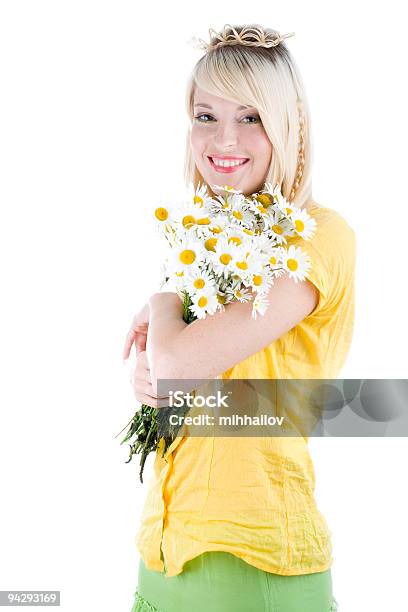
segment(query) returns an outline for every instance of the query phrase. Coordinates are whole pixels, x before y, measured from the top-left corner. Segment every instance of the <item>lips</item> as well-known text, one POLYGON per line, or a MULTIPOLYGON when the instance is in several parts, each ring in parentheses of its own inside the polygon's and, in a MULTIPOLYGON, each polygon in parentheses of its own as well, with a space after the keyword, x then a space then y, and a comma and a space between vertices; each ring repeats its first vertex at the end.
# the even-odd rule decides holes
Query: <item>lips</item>
POLYGON ((207 157, 213 158, 214 157, 223 160, 235 160, 242 161, 240 160, 245 160, 249 159, 245 157, 226 155, 221 155, 215 154, 207 157))
POLYGON ((238 157, 230 156, 219 156, 215 156, 219 159, 228 160, 234 160, 238 161, 245 160, 244 163, 237 165, 229 167, 219 166, 215 165, 211 156, 207 156, 210 164, 213 169, 217 172, 223 173, 227 173, 236 172, 246 164, 250 160, 247 158, 238 157))

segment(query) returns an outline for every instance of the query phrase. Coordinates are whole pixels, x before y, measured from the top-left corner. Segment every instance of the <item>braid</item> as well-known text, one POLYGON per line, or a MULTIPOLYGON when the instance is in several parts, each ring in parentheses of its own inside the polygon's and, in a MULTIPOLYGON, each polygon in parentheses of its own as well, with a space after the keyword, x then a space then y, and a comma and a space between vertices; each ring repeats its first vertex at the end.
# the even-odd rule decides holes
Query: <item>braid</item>
POLYGON ((211 28, 208 30, 210 39, 209 43, 195 37, 191 38, 189 42, 199 49, 205 50, 207 52, 220 47, 237 45, 269 48, 274 47, 282 43, 284 39, 294 36, 294 33, 280 34, 279 32, 269 29, 265 29, 260 26, 237 26, 238 30, 229 24, 225 24, 222 32, 218 32, 211 28))
POLYGON ((305 149, 304 136, 304 131, 305 119, 302 110, 302 101, 298 97, 297 101, 297 105, 299 117, 299 146, 298 161, 296 173, 293 185, 289 197, 289 201, 293 201, 297 190, 301 181, 304 169, 305 162, 304 147, 305 149))

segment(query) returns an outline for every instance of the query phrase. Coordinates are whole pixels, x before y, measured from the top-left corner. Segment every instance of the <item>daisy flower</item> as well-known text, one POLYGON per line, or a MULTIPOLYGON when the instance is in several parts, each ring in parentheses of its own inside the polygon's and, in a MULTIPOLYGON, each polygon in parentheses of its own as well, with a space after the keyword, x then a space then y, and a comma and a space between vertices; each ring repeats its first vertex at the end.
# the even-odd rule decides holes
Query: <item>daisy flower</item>
POLYGON ((232 273, 243 279, 248 278, 262 269, 262 262, 259 256, 261 254, 256 250, 247 250, 245 246, 241 247, 238 247, 235 252, 231 261, 230 268, 232 273))
POLYGON ((269 255, 274 248, 271 239, 269 238, 267 233, 264 232, 257 237, 256 242, 256 248, 262 253, 266 255, 269 255))
POLYGON ((233 244, 229 243, 225 235, 221 235, 217 241, 214 252, 210 251, 210 256, 215 272, 226 277, 231 273, 231 261, 236 257, 237 247, 233 244))
POLYGON ((211 232, 216 235, 219 234, 225 230, 229 225, 228 217, 225 215, 221 214, 217 214, 211 218, 211 221, 208 227, 209 227, 210 232, 211 232))
POLYGON ((263 189, 261 193, 266 193, 271 195, 273 199, 274 203, 281 211, 285 213, 285 210, 288 205, 286 198, 282 195, 280 185, 277 185, 273 188, 272 183, 266 182, 263 189))
POLYGON ((289 228, 285 228, 284 224, 283 224, 282 220, 278 220, 278 215, 275 215, 273 220, 269 228, 268 234, 272 239, 272 240, 278 244, 287 243, 285 236, 288 232, 289 228))
POLYGON ((172 247, 172 251, 169 263, 169 269, 174 273, 180 275, 181 272, 188 274, 205 259, 205 255, 203 246, 195 237, 185 236, 172 247))
POLYGON ((191 296, 192 304, 188 307, 194 315, 198 318, 205 318, 207 314, 214 314, 219 308, 219 302, 217 298, 216 292, 205 291, 201 291, 191 296))
POLYGON ((226 289, 226 293, 229 297, 230 295, 231 301, 236 300, 241 302, 244 303, 248 302, 252 300, 252 296, 250 294, 248 289, 242 287, 238 288, 239 287, 233 288, 231 287, 226 289))
POLYGON ((277 266, 281 266, 282 258, 285 252, 285 248, 284 247, 276 246, 278 247, 273 247, 269 250, 268 255, 268 260, 267 260, 270 267, 273 268, 277 266))
POLYGON ((194 269, 186 280, 185 285, 187 292, 191 295, 208 290, 215 291, 216 287, 215 279, 208 271, 199 269, 194 269))
POLYGON ((233 220, 239 224, 251 228, 253 221, 253 216, 251 212, 248 208, 248 203, 243 199, 235 195, 228 200, 229 206, 229 211, 231 215, 233 220))
POLYGON ((261 217, 262 223, 262 230, 270 229, 275 222, 276 218, 276 213, 272 206, 266 207, 262 204, 258 203, 254 205, 254 213, 261 217))
POLYGON ((273 284, 273 275, 266 267, 251 276, 250 281, 245 283, 246 285, 251 287, 252 290, 258 293, 266 293, 270 288, 273 284))
POLYGON ((210 225, 210 214, 206 207, 199 208, 195 204, 185 203, 176 210, 176 219, 179 224, 182 231, 194 229, 198 226, 210 225))
POLYGON ((306 210, 297 208, 297 210, 291 213, 290 217, 293 223, 294 227, 296 233, 306 240, 309 240, 312 236, 316 228, 316 223, 315 219, 310 216, 306 210))
POLYGON ((226 193, 225 196, 218 195, 214 201, 214 207, 213 209, 215 213, 219 212, 223 214, 233 212, 234 208, 240 206, 238 205, 248 206, 247 200, 243 194, 239 193, 232 193, 230 194, 226 193))
POLYGON ((242 228, 238 226, 234 226, 228 225, 225 230, 224 233, 229 243, 233 243, 237 246, 241 246, 244 244, 250 244, 250 238, 242 232, 242 228))
POLYGON ((160 234, 169 235, 173 234, 174 232, 172 225, 175 221, 174 211, 170 208, 168 204, 163 204, 154 209, 154 217, 156 228, 160 234))
POLYGON ((252 312, 252 316, 255 320, 256 319, 258 313, 262 315, 263 316, 264 315, 269 304, 269 301, 263 293, 258 293, 255 297, 252 304, 253 305, 252 312))
POLYGON ((288 249, 283 254, 283 266, 288 273, 290 278, 293 278, 296 282, 305 280, 305 276, 310 267, 310 261, 308 255, 303 252, 301 248, 293 245, 290 245, 288 249))
POLYGON ((194 188, 194 185, 191 181, 188 188, 189 194, 189 203, 192 203, 196 208, 200 208, 209 206, 212 200, 211 196, 207 193, 207 185, 198 183, 197 188, 194 188))

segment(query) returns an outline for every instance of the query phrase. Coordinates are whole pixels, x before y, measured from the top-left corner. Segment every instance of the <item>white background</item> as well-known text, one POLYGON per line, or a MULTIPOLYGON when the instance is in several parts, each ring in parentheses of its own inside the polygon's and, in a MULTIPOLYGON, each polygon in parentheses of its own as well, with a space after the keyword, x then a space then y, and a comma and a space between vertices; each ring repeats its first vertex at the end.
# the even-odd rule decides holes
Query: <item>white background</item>
MULTIPOLYGON (((338 210, 355 230, 357 239, 357 307, 353 345, 341 375, 345 378, 406 378, 406 246, 407 212, 406 25, 400 2, 256 2, 249 11, 248 2, 142 3, 119 1, 3 1, 0 5, 0 108, 1 390, 1 456, 0 589, 61 589, 63 610, 130 611, 137 582, 138 555, 134 543, 146 489, 138 481, 138 460, 125 465, 129 448, 114 437, 133 415, 136 404, 120 354, 132 316, 158 288, 161 253, 150 215, 160 198, 173 197, 183 186, 183 164, 187 116, 184 106, 185 84, 190 70, 202 54, 186 43, 192 35, 208 40, 208 27, 219 29, 225 24, 257 23, 296 35, 286 41, 302 72, 312 112, 315 151, 313 197, 321 204, 338 210)), ((310 439, 310 446, 316 470, 318 504, 332 531, 335 563, 332 569, 335 595, 343 612, 401 610, 406 604, 406 504, 404 497, 406 438, 310 439)), ((144 474, 146 483, 153 465, 151 455, 144 474)))

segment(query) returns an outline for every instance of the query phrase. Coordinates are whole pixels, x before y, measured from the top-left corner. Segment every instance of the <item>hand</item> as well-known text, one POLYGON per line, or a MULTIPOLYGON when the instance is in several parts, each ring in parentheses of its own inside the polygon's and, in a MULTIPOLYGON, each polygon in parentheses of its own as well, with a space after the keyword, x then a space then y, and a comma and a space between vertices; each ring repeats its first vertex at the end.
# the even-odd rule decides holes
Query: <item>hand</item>
POLYGON ((146 344, 148 329, 150 308, 147 302, 142 309, 134 316, 131 326, 127 335, 123 351, 123 358, 124 360, 128 359, 133 343, 135 344, 136 355, 140 352, 146 350, 146 344))
POLYGON ((154 391, 150 375, 150 369, 146 351, 141 350, 137 356, 135 369, 131 381, 136 399, 142 403, 154 408, 168 407, 170 402, 169 397, 159 397, 154 391))

